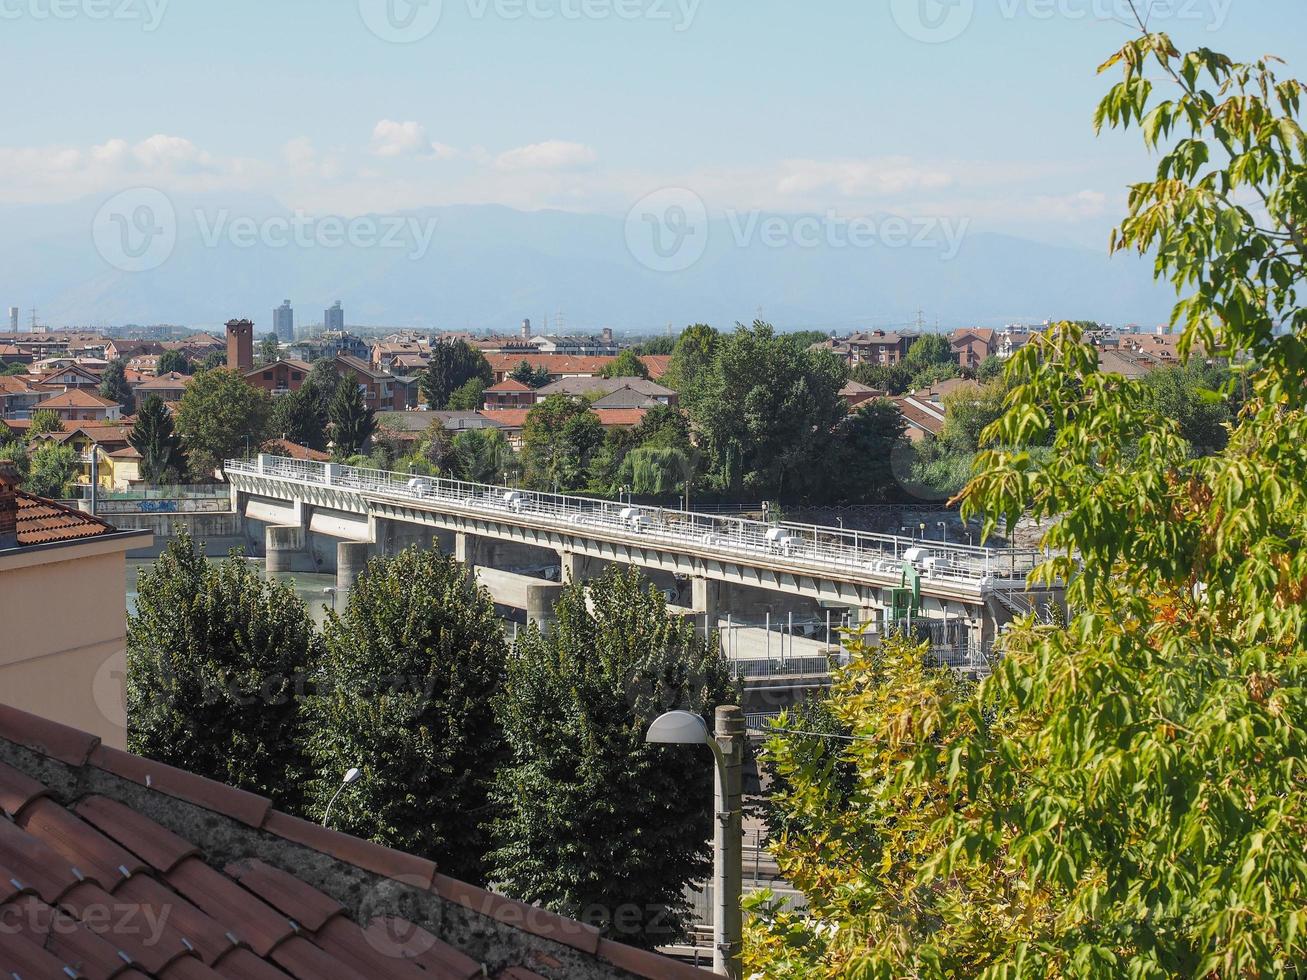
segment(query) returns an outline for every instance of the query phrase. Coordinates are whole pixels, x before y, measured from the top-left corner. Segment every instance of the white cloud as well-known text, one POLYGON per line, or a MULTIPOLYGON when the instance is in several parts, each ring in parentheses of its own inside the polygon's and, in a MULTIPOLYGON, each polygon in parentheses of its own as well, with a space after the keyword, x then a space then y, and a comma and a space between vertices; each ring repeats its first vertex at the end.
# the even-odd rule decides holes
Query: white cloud
POLYGON ((804 195, 822 192, 833 193, 849 198, 862 198, 944 188, 954 184, 954 175, 943 169, 929 167, 905 158, 830 161, 794 160, 783 163, 776 185, 778 192, 784 195, 804 195))
POLYGON ((454 147, 431 141, 424 126, 416 121, 399 122, 383 118, 374 128, 370 152, 381 157, 427 157, 437 159, 450 159, 458 154, 454 147))
POLYGON ((597 158, 596 150, 584 144, 557 140, 552 140, 515 148, 500 154, 495 160, 495 167, 501 171, 566 170, 582 168, 595 162, 597 158))

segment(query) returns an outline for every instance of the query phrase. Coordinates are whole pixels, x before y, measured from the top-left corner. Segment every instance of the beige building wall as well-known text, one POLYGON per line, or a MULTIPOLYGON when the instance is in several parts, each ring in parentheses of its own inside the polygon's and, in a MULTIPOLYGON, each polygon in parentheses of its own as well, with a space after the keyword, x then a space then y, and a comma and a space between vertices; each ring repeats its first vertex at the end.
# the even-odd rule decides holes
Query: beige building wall
POLYGON ((0 701, 100 736, 105 745, 126 748, 125 680, 126 666, 126 550, 150 544, 148 535, 117 535, 54 546, 27 547, 0 553, 0 701))

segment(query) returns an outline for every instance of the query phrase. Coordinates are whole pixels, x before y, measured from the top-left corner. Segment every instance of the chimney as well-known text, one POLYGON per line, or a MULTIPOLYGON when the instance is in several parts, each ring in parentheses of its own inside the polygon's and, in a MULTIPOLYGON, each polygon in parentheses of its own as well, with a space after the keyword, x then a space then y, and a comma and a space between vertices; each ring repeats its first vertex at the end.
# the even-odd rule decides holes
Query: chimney
POLYGON ((16 491, 19 481, 19 473, 12 463, 4 462, 0 464, 0 551, 17 547, 17 502, 16 491))
POLYGON ((230 321, 226 324, 227 344, 227 365, 228 369, 244 372, 253 368, 253 322, 247 319, 230 321))

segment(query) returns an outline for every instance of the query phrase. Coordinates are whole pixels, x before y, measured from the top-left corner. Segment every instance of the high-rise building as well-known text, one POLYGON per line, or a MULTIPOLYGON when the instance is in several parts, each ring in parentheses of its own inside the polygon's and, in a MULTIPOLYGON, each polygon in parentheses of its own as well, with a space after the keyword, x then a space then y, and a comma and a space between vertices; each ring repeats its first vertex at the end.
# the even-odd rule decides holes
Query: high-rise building
POLYGON ((332 307, 328 308, 325 312, 324 319, 324 329, 327 331, 343 331, 345 328, 345 319, 341 300, 337 300, 332 307))
POLYGON ((294 329, 294 313, 289 298, 279 307, 275 308, 273 314, 274 332, 278 340, 283 343, 291 343, 295 340, 294 329))
POLYGON ((227 345, 227 367, 232 370, 247 371, 253 367, 253 344, 254 324, 249 319, 229 321, 226 325, 227 345))
POLYGON ((19 324, 19 307, 9 307, 9 328, 11 333, 17 333, 19 324))

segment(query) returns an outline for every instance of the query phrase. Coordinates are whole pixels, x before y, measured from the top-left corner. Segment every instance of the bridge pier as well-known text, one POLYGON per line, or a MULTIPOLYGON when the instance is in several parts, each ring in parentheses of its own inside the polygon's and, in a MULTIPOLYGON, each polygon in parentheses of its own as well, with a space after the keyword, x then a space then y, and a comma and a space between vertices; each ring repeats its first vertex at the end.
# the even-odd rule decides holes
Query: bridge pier
POLYGON ((265 530, 266 569, 268 573, 307 572, 317 572, 317 566, 308 547, 306 529, 301 526, 269 526, 265 530))
POLYGON ((556 603, 562 591, 562 586, 552 583, 542 583, 538 585, 531 585, 526 588, 526 614, 528 622, 534 622, 541 631, 545 631, 556 622, 556 603))
POLYGON ((702 617, 706 627, 710 631, 718 629, 720 618, 722 583, 710 579, 695 577, 692 582, 692 609, 697 619, 702 617))
POLYGON ((373 547, 370 543, 348 542, 338 542, 337 547, 337 559, 335 605, 337 612, 342 612, 347 604, 349 594, 360 577, 366 569, 373 547))

